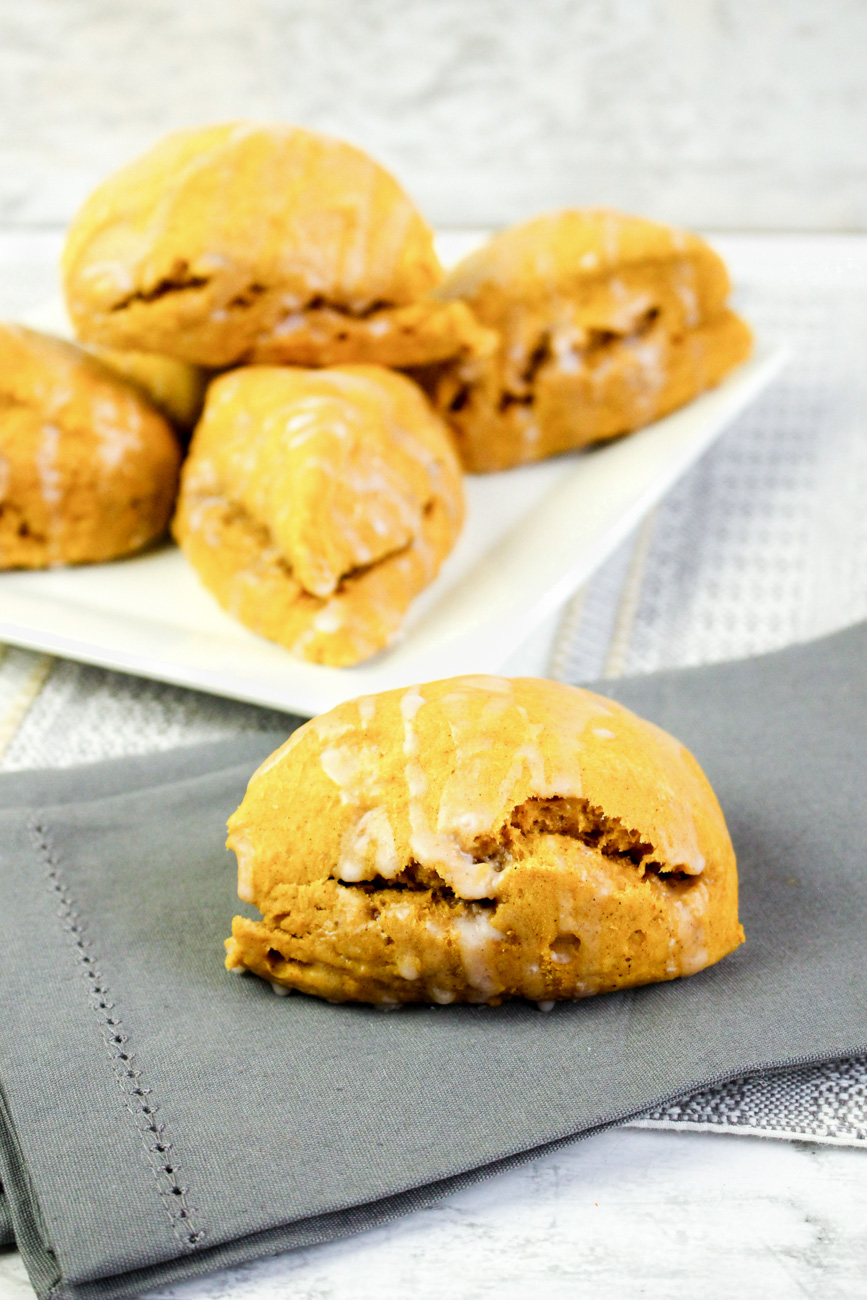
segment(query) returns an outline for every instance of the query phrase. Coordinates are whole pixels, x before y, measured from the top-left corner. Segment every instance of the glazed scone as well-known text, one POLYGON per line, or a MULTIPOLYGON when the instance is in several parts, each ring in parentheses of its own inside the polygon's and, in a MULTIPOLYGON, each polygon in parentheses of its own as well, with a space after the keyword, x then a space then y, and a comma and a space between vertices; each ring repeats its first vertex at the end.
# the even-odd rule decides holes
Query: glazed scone
POLYGON ((0 568, 32 568, 108 560, 138 551, 165 532, 176 496, 180 458, 180 446, 170 426, 137 390, 76 345, 11 324, 0 324, 0 568))
POLYGON ((539 678, 457 677, 350 701, 300 727, 253 775, 241 806, 230 819, 228 844, 238 857, 238 896, 261 911, 261 922, 236 916, 227 949, 227 968, 252 971, 274 984, 329 998, 379 1003, 471 1001, 495 1003, 516 995, 542 1002, 581 997, 694 973, 724 957, 744 940, 738 914, 735 856, 717 799, 694 758, 675 739, 607 698, 539 678))
POLYGON ((254 366, 231 371, 212 382, 185 467, 173 531, 189 560, 221 605, 254 631, 315 662, 341 667, 366 659, 389 644, 399 632, 410 602, 433 579, 460 532, 464 510, 462 476, 448 433, 418 387, 402 375, 377 366, 345 366, 323 370, 254 366))
POLYGON ((502 469, 610 438, 638 428, 680 406, 716 383, 751 351, 751 332, 726 305, 730 280, 720 258, 699 236, 604 209, 558 211, 503 231, 460 263, 436 292, 446 302, 466 301, 481 324, 495 331, 500 341, 495 351, 455 360, 420 377, 453 427, 465 468, 477 472, 502 469))
POLYGON ((209 375, 203 368, 153 353, 120 351, 89 344, 87 350, 105 365, 141 390, 148 399, 171 423, 180 433, 189 434, 201 416, 209 375))
POLYGON ((280 124, 234 123, 175 132, 102 183, 84 204, 70 228, 62 261, 67 307, 80 339, 118 349, 153 352, 202 366, 223 368, 243 361, 306 365, 369 362, 406 367, 483 349, 489 339, 464 303, 447 303, 428 297, 442 277, 431 229, 394 179, 362 151, 329 136, 280 124))

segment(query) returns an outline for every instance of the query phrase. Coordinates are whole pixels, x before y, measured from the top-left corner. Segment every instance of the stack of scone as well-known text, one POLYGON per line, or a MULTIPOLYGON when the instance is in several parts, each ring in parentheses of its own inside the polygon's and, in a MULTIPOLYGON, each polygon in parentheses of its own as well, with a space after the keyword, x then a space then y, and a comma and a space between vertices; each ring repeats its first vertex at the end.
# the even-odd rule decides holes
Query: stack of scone
POLYGON ((718 256, 698 237, 611 212, 567 211, 502 232, 446 276, 434 251, 432 230, 393 178, 357 148, 309 131, 280 125, 232 124, 177 132, 102 184, 82 207, 69 233, 63 261, 65 300, 82 348, 11 330, 0 356, 0 567, 71 563, 127 555, 161 536, 172 508, 181 443, 177 436, 194 426, 172 531, 204 583, 224 607, 254 630, 312 661, 343 666, 368 658, 396 638, 411 600, 433 579, 460 532, 464 508, 461 472, 502 469, 635 430, 716 382, 750 351, 749 330, 727 308, 728 278, 718 256))

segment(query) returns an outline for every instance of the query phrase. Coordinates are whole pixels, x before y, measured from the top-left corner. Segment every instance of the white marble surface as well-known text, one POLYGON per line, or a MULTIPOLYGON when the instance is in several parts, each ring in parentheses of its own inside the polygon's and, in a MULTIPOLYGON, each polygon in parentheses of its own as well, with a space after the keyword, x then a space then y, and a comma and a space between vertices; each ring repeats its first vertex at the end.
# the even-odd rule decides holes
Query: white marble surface
MULTIPOLYGON (((801 1295, 817 1300, 858 1300, 867 1294, 867 1161, 862 1151, 750 1138, 618 1129, 593 1137, 449 1197, 434 1208, 348 1240, 289 1254, 152 1293, 151 1300, 377 1300, 387 1293, 417 1300, 524 1299, 566 1300, 586 1296, 598 1300, 670 1300, 674 1296, 729 1300, 734 1296, 779 1300, 801 1295)), ((25 1300, 32 1295, 18 1254, 0 1254, 0 1300, 25 1300)))
POLYGON ((370 150, 398 175, 437 225, 496 224, 560 205, 605 202, 690 225, 747 229, 867 229, 867 83, 863 75, 867 7, 859 0, 543 0, 279 0, 151 0, 137 4, 111 4, 103 0, 0 0, 0 220, 6 224, 63 223, 96 181, 171 127, 241 116, 290 120, 345 136, 370 150))

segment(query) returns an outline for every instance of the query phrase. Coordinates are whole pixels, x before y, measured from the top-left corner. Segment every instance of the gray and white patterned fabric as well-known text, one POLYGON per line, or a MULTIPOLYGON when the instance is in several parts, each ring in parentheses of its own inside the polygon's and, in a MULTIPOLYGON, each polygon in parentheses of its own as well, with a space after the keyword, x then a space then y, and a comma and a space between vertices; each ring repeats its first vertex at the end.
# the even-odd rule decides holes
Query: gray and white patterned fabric
MULTIPOLYGON (((812 265, 810 240, 725 240, 739 283, 739 305, 762 336, 787 341, 793 358, 782 376, 726 434, 561 613, 553 638, 543 635, 547 664, 538 657, 535 671, 576 683, 745 656, 782 647, 867 618, 867 284, 867 240, 819 241, 812 265)), ((61 766, 281 727, 288 715, 9 647, 0 651, 0 770, 61 766)), ((737 1080, 636 1121, 644 1127, 722 1131, 867 1147, 867 1057, 737 1080)))

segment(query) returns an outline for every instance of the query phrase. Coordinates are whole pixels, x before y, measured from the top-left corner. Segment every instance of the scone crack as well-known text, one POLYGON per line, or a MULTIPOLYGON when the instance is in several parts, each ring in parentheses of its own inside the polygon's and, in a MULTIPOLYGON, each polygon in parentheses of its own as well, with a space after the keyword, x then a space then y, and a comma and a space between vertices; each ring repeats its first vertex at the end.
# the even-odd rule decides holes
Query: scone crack
MULTIPOLYGON (((675 883, 694 878, 700 873, 682 863, 666 863, 653 845, 643 839, 638 830, 628 828, 617 818, 606 815, 603 810, 584 799, 555 796, 547 799, 533 798, 516 807, 511 814, 509 826, 526 836, 533 833, 561 835, 576 839, 607 857, 629 862, 637 868, 642 878, 657 877, 664 883, 675 883)), ((506 844, 510 846, 515 842, 511 837, 506 844)))
POLYGON ((243 308, 252 306, 259 297, 268 292, 266 286, 253 282, 248 285, 231 299, 227 305, 230 308, 243 308))
MULTIPOLYGON (((227 521, 241 525, 259 534, 261 541, 261 553, 259 559, 262 565, 279 567, 288 578, 293 579, 307 596, 316 601, 325 609, 332 601, 346 594, 347 587, 363 577, 386 560, 393 560, 410 551, 419 544, 419 538, 413 537, 404 544, 382 554, 365 564, 357 564, 342 571, 335 586, 325 594, 311 590, 298 576, 290 561, 275 541, 269 527, 248 511, 244 505, 228 496, 210 495, 198 499, 198 504, 206 508, 222 507, 226 514, 227 521)), ((429 499, 422 508, 422 514, 427 516, 433 507, 433 500, 429 499)))
MULTIPOLYGON (((514 405, 532 406, 537 401, 536 382, 546 369, 573 371, 604 365, 606 352, 617 346, 629 347, 647 337, 660 317, 661 309, 657 304, 646 308, 630 328, 620 329, 613 326, 577 326, 569 324, 561 328, 548 328, 541 331, 532 347, 521 349, 520 358, 514 358, 521 367, 516 375, 504 376, 504 387, 497 406, 501 413, 514 405)), ((470 395, 469 387, 464 384, 448 406, 451 411, 459 410, 470 395)), ((678 331, 669 331, 666 337, 675 344, 681 336, 678 331)))
POLYGON ((134 303, 151 303, 171 294, 205 288, 211 283, 212 277, 191 274, 188 262, 177 262, 168 275, 162 278, 150 289, 141 288, 130 293, 115 303, 111 304, 108 309, 113 314, 124 310, 134 303))
MULTIPOLYGON (((405 868, 391 879, 378 874, 362 880, 350 880, 337 876, 333 877, 339 887, 361 891, 366 894, 375 894, 391 891, 397 894, 403 891, 428 894, 432 904, 442 903, 446 907, 466 906, 471 903, 486 909, 494 909, 497 905, 497 898, 465 899, 433 868, 411 860, 405 868)), ((493 864, 486 858, 473 859, 481 865, 494 865, 494 870, 501 870, 501 866, 493 864)))
MULTIPOLYGON (((400 304, 384 299, 377 299, 364 306, 354 307, 350 304, 330 300, 323 295, 318 294, 296 309, 299 313, 326 312, 344 316, 352 320, 366 320, 380 312, 392 310, 399 308, 400 304)), ((275 328, 276 333, 280 333, 280 323, 275 328)))
MULTIPOLYGON (((411 859, 403 869, 388 878, 380 873, 353 879, 340 874, 340 861, 330 874, 340 888, 358 890, 367 895, 386 894, 397 898, 401 891, 426 894, 431 906, 464 912, 469 906, 489 910, 498 908, 498 886, 504 872, 533 853, 538 837, 559 836, 578 841, 599 855, 635 869, 641 881, 654 881, 679 895, 695 883, 701 873, 682 863, 669 863, 637 830, 626 828, 620 820, 609 816, 586 800, 556 796, 548 799, 532 798, 515 807, 497 835, 480 836, 470 847, 463 849, 475 866, 486 868, 486 878, 491 882, 487 895, 468 897, 440 874, 432 863, 411 859)), ((269 924, 281 924, 276 918, 266 918, 269 924)))

